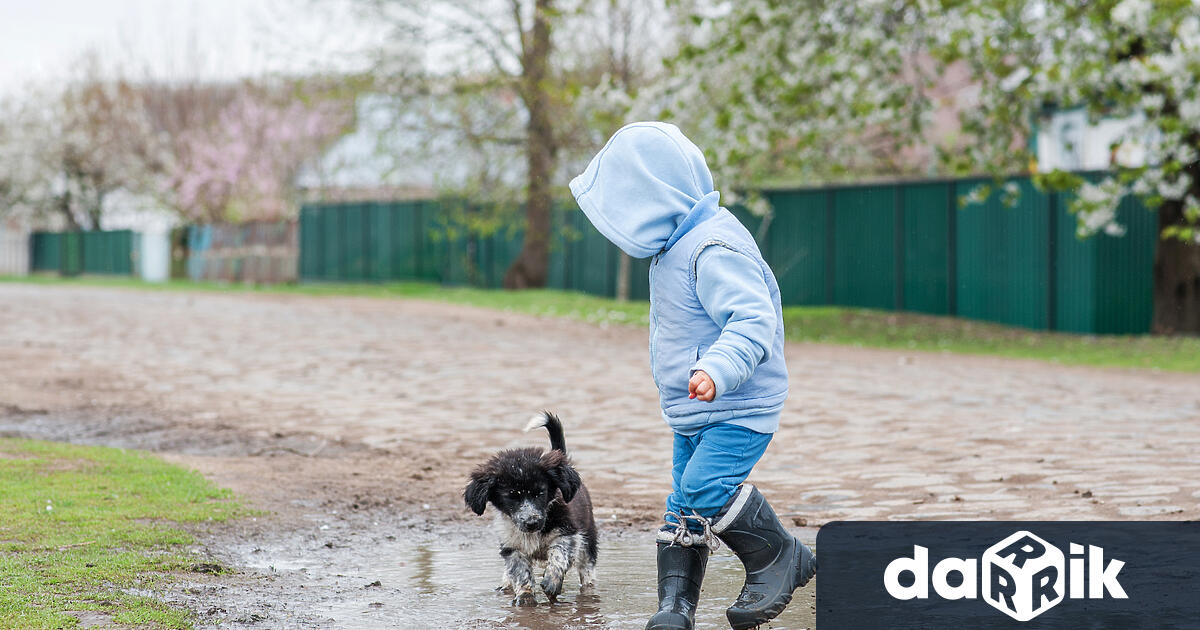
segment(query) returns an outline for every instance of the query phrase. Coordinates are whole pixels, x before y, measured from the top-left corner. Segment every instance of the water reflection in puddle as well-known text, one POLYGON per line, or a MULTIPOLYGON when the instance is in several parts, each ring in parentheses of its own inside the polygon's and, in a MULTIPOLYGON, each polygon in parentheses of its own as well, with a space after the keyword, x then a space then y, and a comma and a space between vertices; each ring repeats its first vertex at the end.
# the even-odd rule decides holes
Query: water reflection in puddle
MULTIPOLYGON (((552 606, 542 596, 537 607, 521 608, 510 605, 511 595, 495 591, 504 567, 489 536, 472 542, 438 539, 417 543, 374 541, 370 550, 319 562, 275 550, 245 558, 248 564, 265 570, 267 562, 276 571, 302 571, 306 582, 305 604, 293 602, 294 613, 297 605, 322 618, 329 627, 353 629, 382 628, 549 629, 641 629, 657 606, 653 540, 647 536, 603 541, 597 572, 597 586, 590 592, 579 592, 576 574, 570 573, 561 598, 552 606), (368 586, 378 580, 381 586, 368 586)), ((736 597, 744 576, 739 560, 723 549, 709 561, 696 628, 713 629, 729 628, 723 611, 736 597)), ((786 612, 764 628, 783 629, 813 628, 813 583, 800 590, 786 612)))

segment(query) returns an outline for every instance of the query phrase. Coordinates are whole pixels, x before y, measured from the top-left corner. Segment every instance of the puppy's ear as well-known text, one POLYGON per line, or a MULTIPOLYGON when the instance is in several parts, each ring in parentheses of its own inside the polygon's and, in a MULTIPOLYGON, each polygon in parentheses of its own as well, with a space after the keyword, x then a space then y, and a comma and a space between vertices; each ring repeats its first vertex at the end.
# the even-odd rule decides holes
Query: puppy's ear
POLYGON ((561 492, 565 502, 570 502, 582 484, 582 480, 571 464, 568 458, 561 451, 553 450, 542 456, 542 464, 550 480, 561 492))
POLYGON ((477 470, 471 474, 471 480, 464 490, 463 495, 465 503, 472 511, 478 515, 482 515, 486 507, 491 490, 495 482, 495 477, 487 472, 477 470))

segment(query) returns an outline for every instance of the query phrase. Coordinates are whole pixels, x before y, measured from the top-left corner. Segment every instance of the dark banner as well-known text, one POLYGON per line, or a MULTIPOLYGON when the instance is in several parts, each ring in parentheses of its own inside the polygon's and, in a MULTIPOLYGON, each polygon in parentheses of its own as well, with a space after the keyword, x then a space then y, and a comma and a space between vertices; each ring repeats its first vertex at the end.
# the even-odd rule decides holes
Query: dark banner
POLYGON ((833 522, 821 528, 818 535, 817 630, 994 629, 1200 629, 1200 522, 833 522))

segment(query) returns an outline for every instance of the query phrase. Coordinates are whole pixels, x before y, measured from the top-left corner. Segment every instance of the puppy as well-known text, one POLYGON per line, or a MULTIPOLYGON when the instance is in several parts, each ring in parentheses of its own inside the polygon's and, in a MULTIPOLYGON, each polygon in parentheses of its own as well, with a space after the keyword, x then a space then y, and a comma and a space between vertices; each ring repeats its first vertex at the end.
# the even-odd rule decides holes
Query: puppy
POLYGON ((511 588, 514 595, 513 605, 536 605, 533 573, 535 566, 546 566, 539 587, 553 602, 561 591, 565 574, 573 565, 578 570, 581 588, 593 585, 597 552, 597 533, 589 494, 567 456, 561 421, 548 411, 530 419, 524 431, 543 426, 548 430, 552 450, 546 452, 539 448, 521 448, 501 451, 473 471, 463 494, 466 505, 479 516, 489 503, 495 508, 497 524, 501 535, 500 555, 505 560, 505 570, 500 589, 511 588))

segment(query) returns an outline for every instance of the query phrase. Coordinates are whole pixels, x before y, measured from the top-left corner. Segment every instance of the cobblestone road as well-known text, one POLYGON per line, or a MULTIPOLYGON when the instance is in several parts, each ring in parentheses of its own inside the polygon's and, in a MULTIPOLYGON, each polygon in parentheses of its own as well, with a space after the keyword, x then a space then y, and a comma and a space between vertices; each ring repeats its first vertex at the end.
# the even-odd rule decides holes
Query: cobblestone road
MULTIPOLYGON (((608 327, 418 301, 152 291, 0 284, 0 409, 39 411, 136 410, 178 424, 234 426, 249 432, 305 432, 385 449, 400 458, 440 452, 447 466, 435 482, 438 504, 459 506, 458 492, 469 468, 496 448, 544 443, 544 436, 519 432, 530 412, 547 407, 560 413, 567 424, 567 442, 600 510, 653 518, 669 485, 670 432, 658 417, 656 391, 650 380, 644 328, 608 327)), ((1066 367, 1036 362, 800 344, 786 347, 792 388, 779 433, 752 477, 780 510, 814 525, 836 519, 1197 519, 1200 510, 1200 376, 1066 367)))

